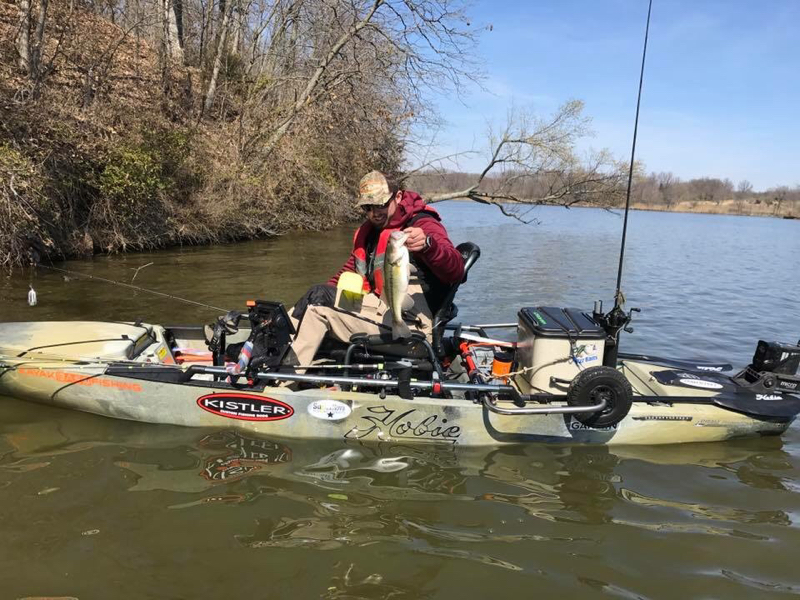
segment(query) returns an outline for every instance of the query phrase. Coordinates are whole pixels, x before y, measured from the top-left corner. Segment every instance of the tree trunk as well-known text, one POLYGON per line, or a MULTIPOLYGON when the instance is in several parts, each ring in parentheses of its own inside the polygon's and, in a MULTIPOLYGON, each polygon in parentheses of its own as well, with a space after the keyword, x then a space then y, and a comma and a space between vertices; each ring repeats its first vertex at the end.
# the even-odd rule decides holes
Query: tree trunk
POLYGON ((34 83, 34 88, 38 87, 40 76, 40 66, 45 34, 48 0, 40 0, 35 27, 33 21, 33 9, 31 0, 19 0, 20 16, 19 31, 16 42, 18 57, 18 64, 21 70, 25 72, 34 83))
POLYGON ((182 27, 178 20, 180 14, 182 14, 182 7, 181 0, 162 0, 164 33, 166 50, 169 58, 183 64, 183 50, 181 36, 182 27))
POLYGON ((231 36, 231 40, 230 49, 232 53, 238 55, 240 46, 242 39, 243 20, 245 19, 242 8, 241 2, 235 2, 232 7, 231 36))
POLYGON ((206 47, 209 45, 208 40, 213 39, 213 14, 214 0, 207 0, 207 4, 202 6, 201 15, 201 27, 199 43, 199 64, 202 68, 205 63, 205 59, 206 47))
POLYGON ((29 62, 30 72, 33 79, 38 83, 40 72, 41 57, 43 51, 46 20, 46 14, 48 6, 48 0, 40 0, 38 17, 36 27, 34 42, 29 54, 30 58, 29 62))
POLYGON ((204 103, 204 112, 209 111, 213 105, 216 91, 218 77, 222 62, 226 45, 231 11, 229 7, 226 7, 220 27, 219 38, 211 77, 208 86, 204 103))
POLYGON ((30 48, 31 12, 31 0, 19 0, 20 19, 19 32, 17 38, 18 63, 20 70, 27 74, 31 74, 30 55, 30 48))

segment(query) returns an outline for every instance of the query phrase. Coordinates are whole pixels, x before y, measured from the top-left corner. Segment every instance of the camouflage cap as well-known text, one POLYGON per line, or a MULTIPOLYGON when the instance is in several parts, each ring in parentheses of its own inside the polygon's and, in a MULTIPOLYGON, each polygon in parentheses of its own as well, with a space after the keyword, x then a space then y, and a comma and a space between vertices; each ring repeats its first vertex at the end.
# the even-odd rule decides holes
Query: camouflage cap
POLYGON ((370 172, 361 179, 359 185, 359 194, 356 203, 357 206, 372 205, 384 205, 391 199, 393 195, 386 177, 383 173, 376 170, 370 172))

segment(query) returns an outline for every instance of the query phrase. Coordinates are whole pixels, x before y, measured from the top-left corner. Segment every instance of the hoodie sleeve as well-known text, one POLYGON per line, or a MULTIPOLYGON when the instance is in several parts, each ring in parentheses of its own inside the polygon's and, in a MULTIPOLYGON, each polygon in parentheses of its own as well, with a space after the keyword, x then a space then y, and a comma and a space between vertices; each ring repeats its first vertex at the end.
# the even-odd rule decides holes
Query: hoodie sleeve
POLYGON ((421 228, 430 239, 430 247, 425 250, 415 253, 415 257, 420 259, 428 265, 436 276, 444 283, 452 284, 462 281, 464 274, 464 262, 460 253, 453 245, 443 225, 436 218, 424 218, 419 220, 413 225, 421 228))

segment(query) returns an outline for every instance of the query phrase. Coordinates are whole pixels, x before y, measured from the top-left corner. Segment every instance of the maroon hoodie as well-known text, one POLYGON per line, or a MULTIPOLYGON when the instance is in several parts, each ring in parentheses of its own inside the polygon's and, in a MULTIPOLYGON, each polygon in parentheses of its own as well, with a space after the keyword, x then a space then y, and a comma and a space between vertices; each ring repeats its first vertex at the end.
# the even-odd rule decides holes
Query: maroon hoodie
MULTIPOLYGON (((464 262, 461 255, 452 244, 444 227, 436 216, 431 214, 430 218, 422 218, 416 221, 412 226, 421 228, 430 239, 430 246, 425 250, 413 254, 414 260, 419 260, 425 263, 442 283, 453 284, 462 281, 464 273, 464 262)), ((386 228, 395 229, 403 229, 410 220, 427 207, 423 198, 415 192, 403 190, 403 194, 395 212, 386 228)), ((328 285, 337 285, 339 277, 345 271, 355 272, 355 255, 351 252, 349 258, 340 270, 328 281, 328 285)))

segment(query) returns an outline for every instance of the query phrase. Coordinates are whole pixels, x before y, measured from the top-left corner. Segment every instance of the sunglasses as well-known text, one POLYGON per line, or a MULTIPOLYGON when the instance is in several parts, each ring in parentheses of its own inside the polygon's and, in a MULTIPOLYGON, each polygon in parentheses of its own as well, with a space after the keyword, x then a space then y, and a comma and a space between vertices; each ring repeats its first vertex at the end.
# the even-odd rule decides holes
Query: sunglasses
POLYGON ((383 210, 388 208, 388 203, 379 205, 377 204, 368 204, 360 206, 365 213, 383 210))

